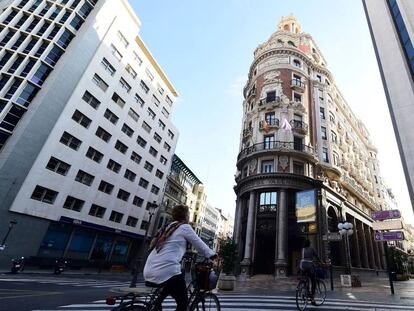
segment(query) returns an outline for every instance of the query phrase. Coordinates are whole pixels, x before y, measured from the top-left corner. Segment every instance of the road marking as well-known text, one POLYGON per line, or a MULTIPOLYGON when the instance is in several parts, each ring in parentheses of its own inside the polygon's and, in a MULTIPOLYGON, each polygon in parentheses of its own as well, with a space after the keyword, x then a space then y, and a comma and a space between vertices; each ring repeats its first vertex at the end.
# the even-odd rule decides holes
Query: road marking
POLYGON ((6 289, 0 289, 0 296, 1 294, 0 300, 7 299, 22 298, 31 297, 35 297, 46 296, 64 294, 61 292, 41 291, 24 290, 6 289), (1 291, 8 291, 4 293, 1 293, 1 291), (8 296, 2 296, 4 295, 10 295, 8 296))

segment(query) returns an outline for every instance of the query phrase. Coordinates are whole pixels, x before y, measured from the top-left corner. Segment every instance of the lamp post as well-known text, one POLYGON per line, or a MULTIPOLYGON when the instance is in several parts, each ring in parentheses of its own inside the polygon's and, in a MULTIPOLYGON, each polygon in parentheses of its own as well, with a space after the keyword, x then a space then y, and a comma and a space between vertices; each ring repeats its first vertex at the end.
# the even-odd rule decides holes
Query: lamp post
POLYGON ((17 224, 17 221, 15 220, 11 220, 9 223, 8 230, 2 241, 2 243, 0 245, 0 249, 1 251, 5 249, 6 245, 6 241, 13 227, 13 226, 17 224))
POLYGON ((158 206, 155 200, 153 203, 149 203, 148 206, 149 218, 148 225, 146 229, 144 238, 141 244, 141 246, 134 260, 133 275, 133 277, 130 284, 130 288, 135 288, 136 286, 137 281, 138 277, 138 271, 141 271, 143 267, 143 263, 146 256, 147 242, 148 234, 151 224, 152 217, 153 217, 158 206))
POLYGON ((351 260, 350 256, 349 239, 349 235, 350 237, 353 233, 353 224, 345 221, 338 223, 338 227, 340 235, 345 237, 345 243, 347 263, 347 274, 351 274, 351 260))

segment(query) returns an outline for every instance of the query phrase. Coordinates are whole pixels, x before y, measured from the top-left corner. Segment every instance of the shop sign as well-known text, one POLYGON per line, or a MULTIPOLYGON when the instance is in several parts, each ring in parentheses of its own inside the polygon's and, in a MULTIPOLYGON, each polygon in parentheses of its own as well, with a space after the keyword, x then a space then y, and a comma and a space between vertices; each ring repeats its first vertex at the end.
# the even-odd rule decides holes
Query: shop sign
POLYGON ((382 232, 375 231, 374 237, 375 241, 389 241, 404 240, 404 233, 401 231, 382 232))
POLYGON ((298 223, 303 223, 316 222, 316 189, 301 191, 296 193, 296 215, 298 223))
POLYGON ((371 213, 371 215, 373 219, 378 221, 381 220, 392 219, 396 219, 401 217, 401 215, 400 211, 395 209, 395 210, 376 211, 371 213))
POLYGON ((394 230, 401 229, 403 228, 401 220, 390 220, 388 221, 379 221, 372 223, 373 227, 371 227, 375 230, 394 230))

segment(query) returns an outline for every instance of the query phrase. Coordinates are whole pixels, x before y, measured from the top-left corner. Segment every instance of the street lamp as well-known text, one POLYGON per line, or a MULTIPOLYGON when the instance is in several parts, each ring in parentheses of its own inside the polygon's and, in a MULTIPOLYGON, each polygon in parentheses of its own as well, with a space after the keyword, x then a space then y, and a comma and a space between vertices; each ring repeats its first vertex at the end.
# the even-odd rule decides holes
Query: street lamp
POLYGON ((13 226, 17 224, 17 221, 15 220, 11 220, 9 223, 8 230, 0 245, 0 249, 1 251, 5 249, 6 245, 7 244, 5 244, 8 237, 13 227, 13 226))
POLYGON ((348 274, 351 274, 351 260, 350 255, 349 238, 353 233, 353 224, 345 221, 338 223, 338 227, 340 235, 345 237, 345 243, 347 263, 347 269, 348 274))
POLYGON ((130 284, 130 288, 135 288, 136 286, 137 281, 138 277, 138 271, 141 271, 143 267, 143 263, 146 256, 146 248, 147 242, 148 234, 151 224, 152 217, 153 217, 158 206, 154 200, 153 203, 148 203, 147 207, 149 214, 149 218, 148 225, 146 229, 144 238, 139 251, 138 251, 136 256, 134 260, 133 275, 133 277, 130 284), (139 266, 138 264, 139 261, 139 266))

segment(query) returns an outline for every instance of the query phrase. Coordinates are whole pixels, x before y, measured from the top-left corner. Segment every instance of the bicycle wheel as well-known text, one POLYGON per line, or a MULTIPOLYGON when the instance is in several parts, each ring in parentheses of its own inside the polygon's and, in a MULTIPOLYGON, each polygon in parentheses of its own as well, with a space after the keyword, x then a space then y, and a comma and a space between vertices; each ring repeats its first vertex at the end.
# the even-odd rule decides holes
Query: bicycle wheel
POLYGON ((318 279, 316 279, 314 301, 315 299, 315 304, 318 306, 323 304, 326 298, 326 288, 325 284, 322 280, 318 279))
POLYGON ((203 293, 205 294, 200 294, 194 301, 190 309, 190 311, 220 311, 220 303, 217 296, 215 294, 211 293, 203 293))
POLYGON ((301 311, 306 310, 308 302, 308 294, 307 283, 304 281, 300 281, 297 287, 296 292, 296 301, 297 309, 301 311))

